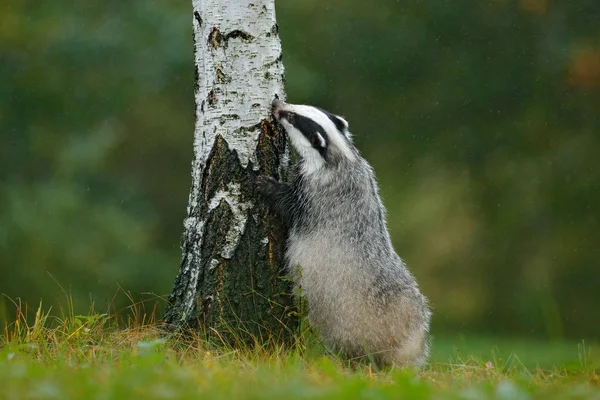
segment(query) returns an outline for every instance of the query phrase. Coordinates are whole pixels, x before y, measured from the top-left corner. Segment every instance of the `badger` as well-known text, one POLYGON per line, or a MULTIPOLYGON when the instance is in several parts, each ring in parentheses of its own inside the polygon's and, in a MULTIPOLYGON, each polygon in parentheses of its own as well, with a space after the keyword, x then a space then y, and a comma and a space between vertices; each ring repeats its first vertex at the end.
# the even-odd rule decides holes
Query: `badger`
POLYGON ((257 189, 272 209, 281 216, 288 228, 285 258, 288 270, 296 286, 302 289, 308 305, 308 321, 318 333, 327 348, 350 359, 366 359, 383 366, 421 367, 428 358, 430 312, 427 299, 421 293, 415 279, 394 249, 387 229, 386 212, 381 200, 372 168, 355 147, 346 119, 314 106, 287 104, 277 99, 272 102, 272 114, 284 129, 299 157, 294 167, 291 183, 278 181, 269 176, 258 176, 257 189))

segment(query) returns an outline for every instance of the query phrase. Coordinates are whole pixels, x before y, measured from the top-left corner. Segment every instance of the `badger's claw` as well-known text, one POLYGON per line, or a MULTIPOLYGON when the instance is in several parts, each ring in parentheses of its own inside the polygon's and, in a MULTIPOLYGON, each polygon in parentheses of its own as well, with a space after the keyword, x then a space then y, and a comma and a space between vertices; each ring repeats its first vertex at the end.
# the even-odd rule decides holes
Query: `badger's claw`
POLYGON ((257 176, 256 184, 256 188, 258 192, 264 196, 268 197, 272 195, 276 192, 278 187, 280 183, 275 179, 271 177, 265 175, 257 176))

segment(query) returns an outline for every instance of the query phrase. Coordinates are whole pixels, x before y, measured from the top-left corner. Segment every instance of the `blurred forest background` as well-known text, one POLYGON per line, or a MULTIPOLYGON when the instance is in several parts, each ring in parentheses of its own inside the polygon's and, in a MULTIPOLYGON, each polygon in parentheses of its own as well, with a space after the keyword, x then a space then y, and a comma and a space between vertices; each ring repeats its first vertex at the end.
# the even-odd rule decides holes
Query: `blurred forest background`
MULTIPOLYGON (((465 332, 594 340, 600 339, 600 31, 600 1, 554 2, 547 0, 493 0, 482 3, 464 0, 378 0, 369 5, 360 0, 278 0, 277 11, 283 48, 289 102, 316 104, 346 117, 364 156, 374 165, 381 187, 396 248, 414 272, 434 308, 434 333, 465 332)), ((16 309, 8 298, 20 298, 34 308, 42 298, 45 306, 64 304, 65 297, 59 284, 73 295, 78 312, 85 312, 92 300, 101 311, 113 300, 118 311, 132 303, 117 288, 130 291, 135 298, 164 304, 180 264, 179 242, 190 183, 194 115, 191 1, 51 1, 13 0, 0 3, 0 294, 0 321, 12 318, 16 309)))

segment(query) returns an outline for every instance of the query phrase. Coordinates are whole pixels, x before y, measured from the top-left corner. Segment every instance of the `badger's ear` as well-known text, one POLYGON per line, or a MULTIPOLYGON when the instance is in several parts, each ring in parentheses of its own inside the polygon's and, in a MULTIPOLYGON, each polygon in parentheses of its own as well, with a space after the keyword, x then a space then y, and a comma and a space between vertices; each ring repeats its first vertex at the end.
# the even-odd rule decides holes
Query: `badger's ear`
MULTIPOLYGON (((349 124, 344 118, 336 115, 336 118, 339 120, 342 127, 343 128, 339 130, 342 131, 343 132, 348 130, 349 124)), ((339 129, 339 125, 338 128, 339 129)))
POLYGON ((339 116, 332 114, 328 114, 329 119, 333 122, 339 132, 344 133, 348 130, 348 122, 343 118, 339 116))
POLYGON ((343 118, 339 116, 335 116, 336 118, 339 122, 336 126, 348 140, 352 141, 352 135, 349 130, 349 123, 343 118))
POLYGON ((327 144, 327 143, 323 135, 318 131, 317 131, 312 135, 311 136, 311 145, 315 148, 321 149, 325 149, 327 144))
POLYGON ((318 107, 314 107, 324 113, 335 126, 338 131, 342 133, 343 133, 348 130, 348 123, 344 118, 337 115, 333 114, 328 111, 318 107))

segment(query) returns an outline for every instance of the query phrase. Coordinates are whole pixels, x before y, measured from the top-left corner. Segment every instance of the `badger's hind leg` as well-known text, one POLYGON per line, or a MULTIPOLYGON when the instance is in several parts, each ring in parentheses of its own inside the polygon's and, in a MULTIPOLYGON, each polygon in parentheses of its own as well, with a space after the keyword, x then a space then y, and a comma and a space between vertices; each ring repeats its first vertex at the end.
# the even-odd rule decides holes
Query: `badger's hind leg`
POLYGON ((428 358, 428 351, 422 347, 412 348, 401 347, 395 349, 392 353, 391 365, 402 367, 406 367, 419 368, 423 367, 426 363, 428 358))
POLYGON ((427 361, 429 354, 429 344, 427 336, 427 332, 424 328, 418 331, 414 331, 402 341, 387 351, 378 354, 377 360, 383 365, 403 368, 408 367, 419 368, 424 366, 427 361))

